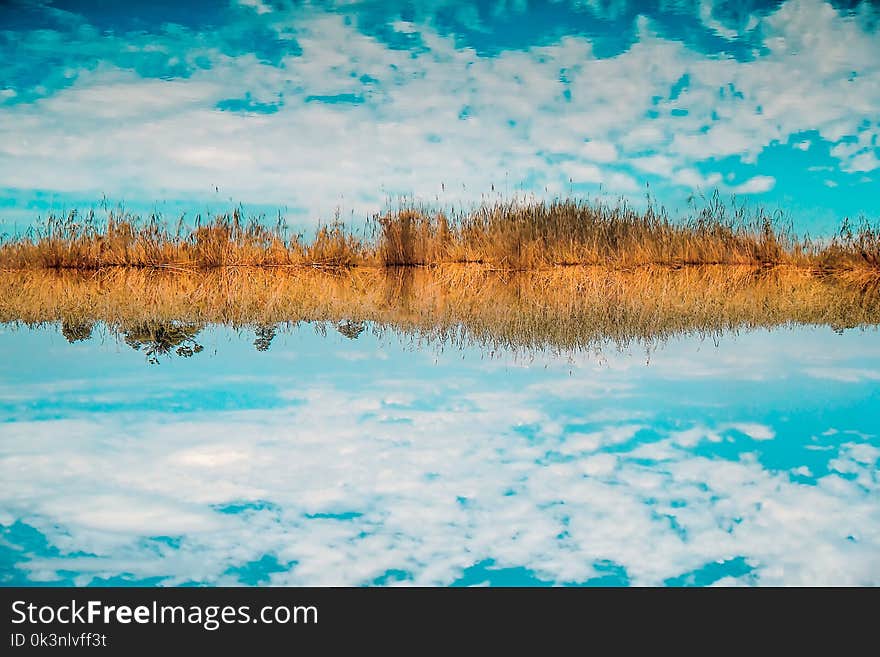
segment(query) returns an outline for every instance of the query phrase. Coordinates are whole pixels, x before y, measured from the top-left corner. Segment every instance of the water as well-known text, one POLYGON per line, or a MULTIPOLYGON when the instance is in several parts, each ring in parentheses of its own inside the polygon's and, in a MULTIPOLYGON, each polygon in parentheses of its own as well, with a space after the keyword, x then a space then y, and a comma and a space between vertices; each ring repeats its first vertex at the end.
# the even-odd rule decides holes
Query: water
POLYGON ((89 340, 68 344, 54 325, 32 330, 5 326, 0 337, 0 569, 3 584, 581 585, 880 584, 880 346, 875 331, 787 328, 724 335, 718 343, 680 336, 648 352, 640 348, 568 355, 485 353, 477 347, 424 346, 389 332, 321 332, 304 322, 277 333, 266 352, 254 349, 254 332, 211 326, 195 337, 204 349, 188 358, 161 355, 157 365, 98 326, 89 340))
MULTIPOLYGON (((597 274, 589 286, 562 275, 527 284, 453 279, 442 289, 407 274, 389 285, 363 272, 340 284, 302 271, 281 286, 264 272, 199 272, 184 280, 139 270, 80 276, 7 275, 1 300, 0 352, 0 584, 669 585, 880 584, 880 348, 876 328, 878 307, 873 283, 837 287, 823 277, 762 275, 743 287, 727 269, 705 280, 685 272, 654 283, 626 273, 597 274), (169 348, 151 349, 151 332, 172 317, 190 331, 169 348), (267 328, 280 320, 350 317, 396 325, 295 324, 274 334, 267 328), (210 322, 264 325, 260 335, 210 322)), ((595 198, 647 206, 646 194, 676 217, 692 213, 713 190, 791 222, 795 232, 823 239, 836 233, 844 216, 877 219, 880 164, 880 18, 876 3, 811 0, 664 2, 617 1, 280 3, 261 0, 160 4, 138 0, 128 3, 0 4, 0 237, 27 235, 50 212, 124 207, 141 215, 157 211, 171 222, 240 207, 273 223, 278 212, 304 234, 335 217, 363 236, 367 217, 400 201, 444 209, 517 198, 595 198)))

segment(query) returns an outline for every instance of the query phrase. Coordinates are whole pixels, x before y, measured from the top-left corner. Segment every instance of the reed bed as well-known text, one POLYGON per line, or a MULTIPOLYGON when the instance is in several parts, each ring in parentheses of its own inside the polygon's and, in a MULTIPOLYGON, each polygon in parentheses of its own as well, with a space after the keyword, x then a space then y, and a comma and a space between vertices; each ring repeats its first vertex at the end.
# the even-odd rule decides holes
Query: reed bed
POLYGON ((245 219, 239 211, 189 223, 182 219, 172 226, 156 215, 144 219, 113 211, 100 221, 94 213, 52 216, 39 228, 0 243, 0 269, 98 269, 108 267, 150 267, 208 269, 233 266, 326 268, 429 266, 470 263, 511 271, 535 270, 565 265, 623 268, 650 266, 736 265, 741 266, 797 266, 818 271, 855 272, 868 277, 880 275, 880 229, 864 220, 857 225, 845 220, 835 236, 817 241, 796 235, 780 216, 723 203, 716 194, 690 216, 674 220, 662 209, 637 210, 622 202, 614 205, 575 200, 490 202, 469 210, 445 213, 422 207, 403 207, 371 218, 362 237, 337 221, 320 227, 310 239, 288 233, 281 221, 271 226, 258 218, 245 219))
POLYGON ((795 266, 763 267, 724 265, 678 268, 642 267, 624 271, 597 267, 569 267, 529 272, 500 272, 487 266, 447 265, 430 268, 357 268, 335 271, 252 268, 223 268, 190 273, 165 270, 116 268, 94 271, 0 271, 0 322, 33 326, 56 322, 69 342, 88 338, 95 323, 103 323, 151 359, 174 350, 183 357, 198 352, 197 334, 205 325, 220 324, 253 331, 256 350, 267 350, 276 331, 287 325, 310 321, 322 330, 332 327, 354 339, 367 327, 444 345, 476 345, 493 349, 575 351, 614 345, 618 349, 636 343, 653 344, 681 334, 718 335, 728 331, 796 325, 827 325, 837 330, 880 325, 880 287, 876 279, 816 274, 795 266))
POLYGON ((311 241, 304 241, 302 235, 288 236, 282 221, 268 227, 258 218, 245 219, 238 210, 219 215, 204 223, 199 217, 192 225, 182 219, 172 227, 155 214, 145 220, 133 215, 113 211, 101 222, 92 211, 83 216, 73 212, 63 217, 49 216, 44 225, 33 229, 23 236, 0 242, 0 269, 70 269, 93 270, 108 267, 154 267, 207 269, 232 266, 269 267, 307 265, 314 267, 341 268, 353 266, 364 261, 366 246, 337 223, 319 227, 311 241))

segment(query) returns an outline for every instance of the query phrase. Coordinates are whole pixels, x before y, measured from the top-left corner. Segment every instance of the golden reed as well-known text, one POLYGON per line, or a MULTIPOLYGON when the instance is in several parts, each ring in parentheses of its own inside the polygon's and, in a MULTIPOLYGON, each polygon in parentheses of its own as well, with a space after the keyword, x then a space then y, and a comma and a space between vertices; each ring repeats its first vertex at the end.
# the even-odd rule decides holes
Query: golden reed
POLYGON ((205 269, 230 266, 273 267, 309 266, 325 268, 421 266, 473 263, 508 270, 532 270, 565 265, 598 265, 615 268, 700 265, 795 266, 821 271, 861 272, 864 277, 880 273, 880 230, 865 221, 855 227, 846 220, 834 237, 817 242, 797 236, 777 219, 759 209, 748 214, 743 207, 723 204, 716 195, 691 217, 673 222, 662 209, 638 211, 623 203, 611 205, 572 200, 486 203, 474 209, 446 214, 425 208, 406 207, 374 217, 367 225, 367 235, 359 237, 337 222, 320 228, 309 241, 301 235, 290 235, 280 221, 271 227, 256 219, 244 219, 238 211, 188 225, 182 219, 172 227, 155 215, 146 220, 113 211, 102 221, 93 214, 49 217, 44 226, 0 243, 0 269, 97 269, 107 267, 160 267, 205 269))

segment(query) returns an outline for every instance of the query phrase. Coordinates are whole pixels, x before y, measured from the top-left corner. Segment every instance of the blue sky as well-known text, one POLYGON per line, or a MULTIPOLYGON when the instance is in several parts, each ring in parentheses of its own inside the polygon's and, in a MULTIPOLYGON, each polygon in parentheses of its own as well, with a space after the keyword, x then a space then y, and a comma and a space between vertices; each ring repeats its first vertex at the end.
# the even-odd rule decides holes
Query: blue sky
POLYGON ((209 2, 25 2, 3 3, 0 17, 0 222, 23 223, 46 211, 93 206, 105 198, 137 210, 156 208, 167 213, 221 210, 239 202, 256 211, 283 211, 293 223, 310 224, 339 212, 358 221, 402 195, 437 204, 470 203, 499 194, 622 196, 641 203, 647 189, 674 210, 685 210, 689 195, 714 189, 789 212, 800 229, 827 233, 843 215, 880 215, 876 190, 880 169, 880 16, 872 3, 782 2, 624 2, 591 0, 534 2, 271 2, 267 0, 229 0, 209 2))

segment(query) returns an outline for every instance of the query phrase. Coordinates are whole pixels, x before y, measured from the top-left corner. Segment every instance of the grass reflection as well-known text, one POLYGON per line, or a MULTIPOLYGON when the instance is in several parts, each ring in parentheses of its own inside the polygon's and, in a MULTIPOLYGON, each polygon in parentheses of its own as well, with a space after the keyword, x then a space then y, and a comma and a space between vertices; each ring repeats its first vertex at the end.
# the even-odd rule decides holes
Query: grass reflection
POLYGON ((0 272, 0 322, 33 325, 58 322, 67 341, 87 340, 96 321, 106 323, 132 347, 144 351, 151 362, 164 355, 192 356, 203 350, 195 337, 209 323, 253 330, 256 351, 268 351, 281 325, 310 321, 354 340, 370 325, 377 331, 396 331, 421 340, 459 346, 476 345, 490 349, 573 351, 639 343, 652 344, 680 334, 719 335, 727 331, 788 325, 825 325, 837 330, 880 325, 880 287, 875 279, 815 273, 796 267, 753 267, 722 265, 695 267, 638 267, 620 271, 601 267, 560 267, 528 272, 500 272, 484 265, 452 265, 429 268, 356 268, 337 272, 311 269, 222 268, 198 272, 175 272, 162 269, 109 269, 92 272, 41 270, 0 272))

